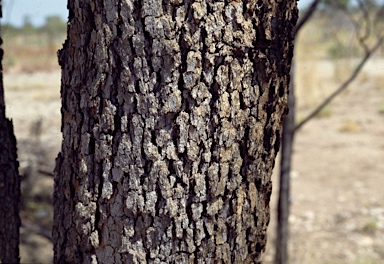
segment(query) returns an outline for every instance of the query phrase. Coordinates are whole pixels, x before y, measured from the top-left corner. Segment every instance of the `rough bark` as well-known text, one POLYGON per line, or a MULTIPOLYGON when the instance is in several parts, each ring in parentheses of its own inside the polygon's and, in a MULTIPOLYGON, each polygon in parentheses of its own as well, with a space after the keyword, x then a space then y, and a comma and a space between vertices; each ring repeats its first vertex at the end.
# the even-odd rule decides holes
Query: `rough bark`
MULTIPOLYGON (((5 113, 4 89, 3 80, 3 70, 2 65, 3 51, 0 47, 0 263, 19 263, 19 232, 20 222, 19 213, 20 191, 20 180, 18 172, 17 152, 16 145, 16 139, 14 135, 12 121, 7 119, 5 113)), ((1 16, 1 0, 0 2, 0 18, 1 16)), ((0 45, 2 45, 2 40, 0 35, 0 45)))
POLYGON ((68 37, 58 57, 62 70, 62 121, 63 143, 55 169, 54 220, 53 237, 56 263, 70 262, 75 263, 258 263, 266 242, 266 231, 269 220, 269 202, 271 190, 271 175, 275 157, 279 147, 282 117, 286 111, 290 65, 292 54, 292 30, 297 16, 296 1, 185 1, 177 0, 111 1, 69 1, 69 18, 68 37))

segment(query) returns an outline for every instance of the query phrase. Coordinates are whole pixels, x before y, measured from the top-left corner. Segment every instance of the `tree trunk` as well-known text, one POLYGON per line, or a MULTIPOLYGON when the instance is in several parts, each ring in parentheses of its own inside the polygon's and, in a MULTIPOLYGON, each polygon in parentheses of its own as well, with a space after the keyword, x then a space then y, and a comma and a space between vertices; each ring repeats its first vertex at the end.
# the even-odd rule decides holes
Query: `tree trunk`
MULTIPOLYGON (((5 108, 4 93, 2 61, 3 55, 3 51, 0 47, 0 263, 19 263, 19 233, 20 221, 19 214, 20 192, 20 180, 18 172, 17 152, 16 145, 16 139, 14 135, 12 121, 7 119, 5 115, 5 108)), ((0 35, 0 45, 2 45, 2 40, 0 35)), ((0 4, 0 18, 1 16, 1 2, 0 4)))
POLYGON ((295 110, 294 79, 295 75, 294 66, 294 60, 292 60, 290 87, 290 92, 288 98, 289 113, 284 119, 283 123, 282 144, 281 154, 279 188, 279 196, 277 212, 277 227, 276 232, 275 255, 275 264, 284 264, 288 263, 288 249, 289 227, 290 197, 290 177, 292 158, 295 129, 295 110))
POLYGON ((69 16, 68 37, 59 55, 59 61, 62 68, 62 122, 63 144, 56 163, 54 205, 54 239, 55 263, 219 263, 258 263, 266 242, 266 231, 269 220, 269 201, 272 187, 271 175, 275 157, 279 147, 282 117, 286 111, 290 65, 292 54, 292 30, 297 17, 296 3, 292 0, 274 1, 182 1, 178 0, 108 1, 69 1, 69 16))
MULTIPOLYGON (((288 115, 284 118, 282 132, 282 139, 280 167, 279 192, 279 198, 277 212, 277 225, 276 232, 275 255, 275 264, 284 264, 289 262, 288 248, 289 232, 290 197, 290 178, 292 159, 294 140, 296 127, 295 120, 296 113, 295 104, 295 60, 292 59, 291 64, 289 98, 288 96, 288 105, 289 111, 288 115)), ((305 14, 301 17, 293 31, 296 37, 304 24, 311 18, 320 2, 320 0, 313 0, 305 14)))

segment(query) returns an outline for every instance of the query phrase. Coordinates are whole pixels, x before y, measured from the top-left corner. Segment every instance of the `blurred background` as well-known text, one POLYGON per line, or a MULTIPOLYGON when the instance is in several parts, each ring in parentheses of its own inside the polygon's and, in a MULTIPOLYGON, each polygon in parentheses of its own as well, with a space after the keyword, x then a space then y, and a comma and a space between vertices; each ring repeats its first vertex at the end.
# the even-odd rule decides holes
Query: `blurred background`
MULTIPOLYGON (((357 76, 345 90, 296 133, 293 151, 290 204, 291 212, 289 219, 290 237, 288 247, 290 263, 349 263, 364 264, 383 263, 384 255, 384 91, 384 48, 382 44, 367 61, 357 76)), ((23 1, 3 1, 3 18, 1 22, 1 34, 4 41, 3 48, 5 53, 3 62, 6 108, 8 118, 12 118, 18 143, 18 154, 22 178, 21 233, 21 262, 51 263, 53 254, 51 240, 53 175, 54 161, 60 149, 61 138, 60 127, 60 68, 57 62, 56 51, 61 48, 66 36, 67 0, 23 1)), ((384 20, 383 1, 347 1, 323 1, 298 33, 295 48, 295 63, 296 123, 300 122, 348 79, 369 50, 378 42, 382 31, 378 31, 384 20)), ((279 164, 278 160, 273 178, 274 186, 271 208, 271 221, 269 229, 267 251, 264 257, 264 263, 274 263, 274 251, 279 164)), ((299 5, 301 18, 308 12, 313 1, 300 0, 299 5)))

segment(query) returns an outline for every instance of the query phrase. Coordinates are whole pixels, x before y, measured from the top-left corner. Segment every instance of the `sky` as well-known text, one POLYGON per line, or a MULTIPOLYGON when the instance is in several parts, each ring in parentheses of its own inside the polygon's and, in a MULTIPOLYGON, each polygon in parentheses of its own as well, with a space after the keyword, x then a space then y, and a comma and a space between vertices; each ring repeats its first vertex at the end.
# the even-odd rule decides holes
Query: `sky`
POLYGON ((1 23, 11 24, 15 26, 22 26, 24 22, 25 17, 28 16, 31 20, 32 24, 36 26, 40 26, 44 24, 47 16, 57 15, 63 18, 64 21, 66 21, 68 16, 67 4, 67 0, 2 0, 3 4, 3 18, 1 19, 1 23))
MULTIPOLYGON (((63 18, 64 21, 66 21, 68 16, 67 4, 67 0, 2 0, 3 4, 3 18, 1 19, 1 23, 11 24, 15 26, 22 26, 24 22, 25 17, 29 17, 33 25, 40 26, 44 24, 47 16, 57 15, 63 18)), ((299 0, 299 7, 303 7, 313 0, 299 0)))

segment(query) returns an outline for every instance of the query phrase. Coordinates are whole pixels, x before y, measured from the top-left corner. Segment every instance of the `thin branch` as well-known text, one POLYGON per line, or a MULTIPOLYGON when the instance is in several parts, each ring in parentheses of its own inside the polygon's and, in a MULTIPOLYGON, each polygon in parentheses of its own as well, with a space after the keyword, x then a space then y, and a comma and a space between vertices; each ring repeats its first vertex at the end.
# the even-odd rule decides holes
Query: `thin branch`
POLYGON ((46 230, 42 227, 38 225, 32 224, 27 223, 23 222, 21 227, 25 229, 28 232, 36 234, 45 238, 51 242, 53 242, 53 239, 50 231, 48 230, 46 230))
POLYGON ((310 6, 305 14, 298 22, 294 30, 294 34, 298 34, 297 33, 300 29, 307 21, 313 14, 314 12, 317 8, 317 6, 320 2, 320 0, 313 0, 312 4, 310 6))
POLYGON ((367 41, 371 34, 371 25, 370 20, 369 13, 366 6, 362 0, 358 0, 359 8, 361 12, 361 18, 357 20, 354 19, 352 15, 346 13, 347 16, 352 22, 354 24, 355 30, 357 33, 357 38, 360 44, 363 48, 365 52, 369 52, 369 48, 367 44, 367 41))
POLYGON ((38 169, 38 170, 37 172, 41 174, 46 176, 53 177, 54 175, 55 174, 51 171, 46 170, 42 169, 38 169))
POLYGON ((371 33, 371 29, 372 29, 369 12, 367 7, 362 0, 359 0, 359 3, 360 9, 362 13, 363 18, 362 18, 365 22, 365 31, 363 35, 359 37, 362 39, 360 40, 362 43, 366 43, 366 40, 370 37, 371 33))
POLYGON ((348 87, 351 82, 355 79, 365 64, 374 52, 382 45, 384 41, 384 37, 383 37, 378 40, 376 44, 371 50, 367 51, 364 57, 348 79, 333 93, 321 104, 310 114, 302 121, 298 124, 296 125, 294 130, 296 131, 298 130, 305 124, 315 116, 327 105, 339 94, 348 87))
POLYGON ((373 25, 375 33, 376 32, 380 32, 383 37, 384 35, 383 36, 384 28, 384 5, 377 9, 376 10, 375 16, 373 20, 374 21, 373 25))

